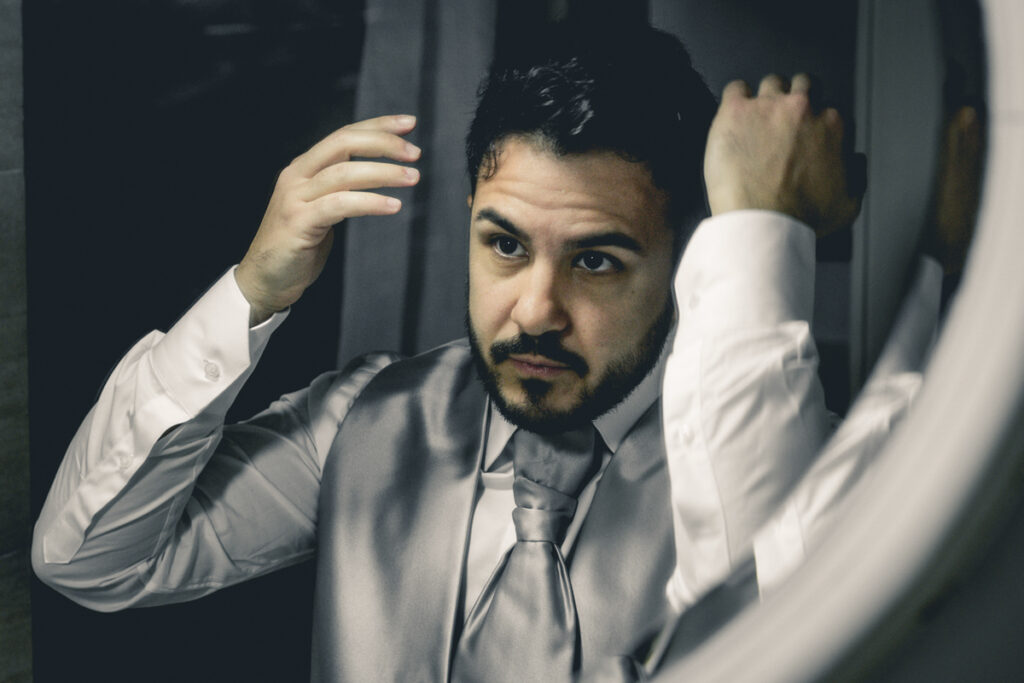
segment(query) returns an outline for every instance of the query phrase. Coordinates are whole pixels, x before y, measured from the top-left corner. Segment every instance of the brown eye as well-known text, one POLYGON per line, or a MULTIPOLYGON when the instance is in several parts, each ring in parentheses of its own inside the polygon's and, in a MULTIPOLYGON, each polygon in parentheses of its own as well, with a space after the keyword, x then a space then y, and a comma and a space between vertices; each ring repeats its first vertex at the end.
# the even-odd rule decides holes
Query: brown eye
POLYGON ((586 252, 577 257, 576 261, 576 265, 588 272, 593 273, 602 273, 622 270, 622 264, 616 259, 600 252, 586 252))
POLYGON ((508 236, 498 236, 492 240, 493 247, 498 254, 507 257, 516 257, 525 255, 525 250, 517 240, 508 236))

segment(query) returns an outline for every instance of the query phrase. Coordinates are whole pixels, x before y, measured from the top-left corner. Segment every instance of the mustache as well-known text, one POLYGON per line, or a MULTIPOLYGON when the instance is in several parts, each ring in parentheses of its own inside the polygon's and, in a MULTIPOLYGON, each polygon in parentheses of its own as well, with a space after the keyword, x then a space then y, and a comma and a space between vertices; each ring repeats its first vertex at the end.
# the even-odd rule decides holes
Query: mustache
POLYGON ((582 357, 566 349, 562 346, 557 334, 553 332, 537 336, 522 334, 512 339, 495 342, 490 347, 492 363, 497 365, 506 360, 513 354, 531 354, 541 356, 566 366, 580 376, 585 375, 589 370, 587 363, 582 357))

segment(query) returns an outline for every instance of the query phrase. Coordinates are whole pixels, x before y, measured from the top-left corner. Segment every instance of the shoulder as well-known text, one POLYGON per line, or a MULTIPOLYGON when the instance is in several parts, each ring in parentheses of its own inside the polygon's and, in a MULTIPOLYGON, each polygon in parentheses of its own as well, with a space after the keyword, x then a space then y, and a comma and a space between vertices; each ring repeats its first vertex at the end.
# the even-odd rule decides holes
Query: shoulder
POLYGON ((463 338, 445 344, 412 357, 401 359, 388 364, 373 376, 372 381, 367 383, 367 389, 390 391, 397 389, 414 390, 424 385, 460 383, 473 376, 472 361, 468 340, 463 338))
POLYGON ((463 377, 472 365, 468 340, 463 338, 450 342, 431 350, 406 358, 392 352, 373 352, 354 357, 343 369, 323 374, 311 384, 311 394, 324 400, 343 404, 343 413, 360 396, 367 391, 392 393, 395 389, 412 390, 440 378, 455 380, 463 377))

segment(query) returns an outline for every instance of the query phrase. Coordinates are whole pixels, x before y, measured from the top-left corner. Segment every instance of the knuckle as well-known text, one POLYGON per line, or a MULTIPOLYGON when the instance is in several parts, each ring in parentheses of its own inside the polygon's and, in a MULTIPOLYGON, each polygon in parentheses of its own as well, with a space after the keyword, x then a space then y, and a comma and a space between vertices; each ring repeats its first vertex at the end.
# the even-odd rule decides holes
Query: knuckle
POLYGON ((299 160, 297 157, 287 166, 280 171, 277 178, 276 185, 278 187, 289 185, 295 177, 296 173, 295 167, 299 160))
POLYGON ((294 201, 287 201, 282 203, 279 212, 280 217, 284 224, 290 228, 297 226, 301 222, 302 208, 301 203, 294 201))
POLYGON ((344 184, 349 179, 349 171, 351 162, 340 162, 332 165, 323 171, 326 183, 335 186, 344 184))
POLYGON ((802 116, 809 114, 811 110, 811 104, 809 96, 803 92, 798 92, 789 94, 788 100, 796 113, 802 116))
POLYGON ((349 124, 329 134, 328 139, 332 145, 336 145, 343 146, 349 143, 351 137, 357 133, 359 129, 351 127, 355 124, 349 124))

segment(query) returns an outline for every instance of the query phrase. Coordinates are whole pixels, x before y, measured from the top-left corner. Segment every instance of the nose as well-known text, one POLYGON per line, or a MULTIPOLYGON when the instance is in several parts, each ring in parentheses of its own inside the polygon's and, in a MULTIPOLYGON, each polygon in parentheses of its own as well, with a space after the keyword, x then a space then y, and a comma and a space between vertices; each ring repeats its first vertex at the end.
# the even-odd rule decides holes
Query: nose
POLYGON ((568 324, 568 316, 564 306, 561 283, 556 269, 541 263, 537 263, 520 273, 521 283, 516 304, 513 308, 510 317, 523 333, 533 336, 539 336, 547 332, 564 330, 568 324))

